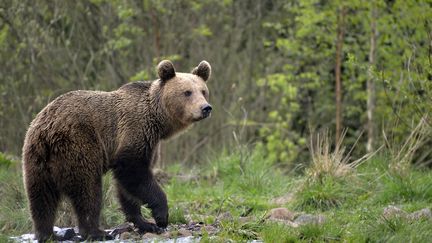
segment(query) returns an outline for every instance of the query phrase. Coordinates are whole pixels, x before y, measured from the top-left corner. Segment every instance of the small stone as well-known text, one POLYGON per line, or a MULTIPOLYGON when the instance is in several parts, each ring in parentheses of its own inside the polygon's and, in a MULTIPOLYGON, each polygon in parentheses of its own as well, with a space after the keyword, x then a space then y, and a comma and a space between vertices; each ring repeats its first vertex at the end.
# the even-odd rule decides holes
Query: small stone
POLYGON ((189 230, 183 229, 179 229, 178 231, 178 235, 181 237, 193 236, 192 235, 192 234, 189 230))
POLYGON ((253 216, 248 216, 244 217, 239 217, 239 222, 243 224, 253 221, 254 221, 257 219, 253 216))
POLYGON ((272 204, 281 206, 286 204, 290 202, 294 199, 294 194, 292 193, 288 193, 282 196, 271 199, 269 202, 272 204))
POLYGON ((35 240, 35 235, 33 234, 22 234, 20 238, 25 241, 28 242, 26 241, 32 242, 33 240, 34 238, 35 240))
POLYGON ((131 233, 127 232, 123 232, 122 234, 121 232, 119 239, 122 240, 127 240, 132 238, 132 237, 131 233))
POLYGON ((290 227, 296 228, 300 225, 297 223, 293 222, 289 220, 277 219, 269 219, 270 222, 273 222, 282 224, 286 225, 290 227))
POLYGON ((307 214, 303 214, 299 216, 293 221, 298 225, 315 224, 322 224, 324 223, 326 219, 324 215, 315 215, 307 214))
POLYGON ((187 226, 187 228, 185 229, 192 231, 200 231, 202 227, 204 224, 201 222, 190 222, 187 226))
POLYGON ((386 219, 395 218, 393 217, 403 218, 407 218, 408 214, 403 210, 395 206, 392 205, 385 207, 382 216, 386 219))
POLYGON ((153 233, 145 233, 142 237, 142 239, 152 239, 158 237, 158 235, 153 233))
POLYGON ((218 221, 224 221, 233 220, 233 217, 231 213, 230 212, 226 212, 224 213, 219 215, 217 218, 218 221))
POLYGON ((61 239, 61 241, 66 241, 71 239, 76 235, 74 229, 72 228, 64 228, 66 229, 62 229, 56 232, 55 231, 55 235, 61 239))
POLYGON ((115 227, 115 228, 111 230, 110 234, 113 236, 119 235, 125 232, 133 231, 133 224, 129 223, 126 223, 119 225, 115 227))
POLYGON ((208 234, 213 234, 217 232, 219 230, 215 227, 210 225, 207 225, 203 227, 208 234))
POLYGON ((267 216, 268 219, 272 220, 276 219, 283 220, 288 220, 292 221, 294 219, 295 215, 296 214, 292 212, 285 208, 273 208, 275 209, 271 209, 267 216))
POLYGON ((410 220, 414 220, 431 219, 432 217, 432 213, 430 209, 429 208, 426 208, 419 210, 412 213, 408 215, 408 217, 410 220))
POLYGON ((172 237, 172 233, 168 231, 166 231, 161 234, 160 235, 161 237, 166 238, 171 238, 172 237))

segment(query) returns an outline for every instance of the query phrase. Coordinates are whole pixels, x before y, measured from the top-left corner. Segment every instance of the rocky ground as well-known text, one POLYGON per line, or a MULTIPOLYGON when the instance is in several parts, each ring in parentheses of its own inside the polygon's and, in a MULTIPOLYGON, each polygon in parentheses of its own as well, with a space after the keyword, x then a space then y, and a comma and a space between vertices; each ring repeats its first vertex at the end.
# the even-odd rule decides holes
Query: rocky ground
MULTIPOLYGON (((195 222, 191 221, 186 224, 169 225, 166 231, 159 235, 151 233, 147 233, 143 235, 136 232, 132 224, 126 223, 118 226, 112 229, 106 230, 113 237, 115 242, 141 241, 148 242, 175 242, 193 242, 198 241, 204 235, 211 237, 216 235, 220 230, 220 226, 219 222, 223 220, 234 220, 234 218, 228 211, 219 216, 214 224, 205 224, 202 222, 195 222)), ((285 208, 273 208, 266 216, 262 223, 269 222, 278 222, 289 225, 293 227, 297 227, 300 225, 315 223, 313 224, 320 224, 325 221, 325 217, 322 215, 315 215, 296 213, 292 212, 285 208)), ((66 242, 83 241, 76 228, 63 228, 55 227, 54 230, 56 235, 62 238, 66 242)), ((31 242, 35 239, 33 234, 25 234, 19 237, 12 237, 17 242, 31 242)), ((243 223, 251 222, 258 220, 254 217, 248 216, 250 217, 240 217, 238 220, 243 223)))
MULTIPOLYGON (((143 235, 136 232, 132 224, 126 223, 118 226, 112 229, 106 230, 109 234, 113 236, 115 240, 108 242, 132 242, 136 241, 145 242, 169 242, 186 243, 199 241, 203 235, 210 237, 216 237, 221 227, 220 222, 224 220, 234 220, 234 217, 228 212, 219 215, 214 224, 205 224, 202 222, 195 222, 191 221, 186 224, 170 225, 164 233, 160 234, 147 233, 143 235)), ((314 224, 321 225, 327 220, 326 216, 319 214, 307 214, 299 212, 294 212, 283 207, 271 209, 262 220, 262 223, 274 222, 286 225, 294 228, 309 224, 314 224)), ((396 206, 390 205, 382 212, 381 220, 389 220, 394 218, 398 218, 402 220, 412 221, 428 219, 432 219, 432 213, 430 209, 426 208, 410 213, 408 213, 396 206)), ((54 227, 55 234, 65 240, 62 242, 70 242, 83 241, 76 228, 62 228, 54 227)), ((16 242, 34 242, 34 234, 25 234, 18 237, 11 237, 16 242)), ((243 223, 255 221, 258 219, 252 217, 240 217, 238 220, 243 223)), ((260 242, 262 241, 256 240, 250 242, 260 242)))

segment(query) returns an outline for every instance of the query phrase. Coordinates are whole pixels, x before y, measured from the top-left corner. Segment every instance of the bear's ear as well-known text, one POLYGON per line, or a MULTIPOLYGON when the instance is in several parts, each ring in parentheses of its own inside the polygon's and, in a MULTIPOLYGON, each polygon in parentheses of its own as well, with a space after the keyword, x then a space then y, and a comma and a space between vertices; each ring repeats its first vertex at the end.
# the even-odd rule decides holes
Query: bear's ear
POLYGON ((162 81, 166 81, 176 76, 174 66, 172 62, 168 60, 163 60, 158 64, 157 69, 158 75, 161 80, 162 81))
POLYGON ((211 67, 209 63, 207 61, 203 60, 204 61, 201 61, 199 65, 192 70, 192 74, 194 74, 200 77, 205 81, 207 81, 209 78, 211 74, 211 67))

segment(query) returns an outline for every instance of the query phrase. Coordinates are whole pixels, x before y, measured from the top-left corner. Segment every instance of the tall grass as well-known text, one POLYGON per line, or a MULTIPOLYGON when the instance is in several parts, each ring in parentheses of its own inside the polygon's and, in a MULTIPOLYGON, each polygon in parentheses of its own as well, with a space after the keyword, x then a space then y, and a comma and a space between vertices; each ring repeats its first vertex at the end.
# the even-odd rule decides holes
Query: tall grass
POLYGON ((10 168, 6 169, 0 169, 0 233, 4 233, 7 232, 12 234, 22 232, 27 232, 31 230, 31 221, 29 216, 29 212, 23 186, 22 177, 18 165, 15 165, 10 168))
POLYGON ((347 130, 344 131, 336 144, 332 145, 332 140, 327 129, 323 131, 311 136, 309 149, 311 158, 311 163, 305 172, 306 176, 300 185, 300 189, 297 194, 296 201, 296 207, 302 210, 327 210, 342 206, 348 200, 353 201, 358 196, 365 191, 361 181, 356 172, 357 167, 371 158, 376 153, 370 153, 358 159, 352 160, 351 153, 355 147, 356 143, 349 152, 343 144, 347 130))
POLYGON ((418 149, 424 145, 430 138, 432 134, 430 124, 428 124, 425 116, 420 121, 414 128, 404 142, 398 143, 389 139, 385 132, 383 132, 383 136, 387 150, 388 155, 390 160, 389 166, 390 172, 396 175, 402 176, 406 176, 408 175, 413 164, 415 164, 414 158, 418 149))
POLYGON ((325 177, 342 178, 353 174, 356 167, 371 158, 376 153, 369 153, 360 158, 355 160, 351 160, 351 153, 358 141, 358 139, 351 150, 347 152, 346 148, 343 144, 347 130, 344 130, 337 142, 334 146, 332 146, 331 137, 327 129, 323 131, 311 136, 309 149, 312 161, 310 167, 306 169, 306 174, 313 179, 321 180, 325 177))

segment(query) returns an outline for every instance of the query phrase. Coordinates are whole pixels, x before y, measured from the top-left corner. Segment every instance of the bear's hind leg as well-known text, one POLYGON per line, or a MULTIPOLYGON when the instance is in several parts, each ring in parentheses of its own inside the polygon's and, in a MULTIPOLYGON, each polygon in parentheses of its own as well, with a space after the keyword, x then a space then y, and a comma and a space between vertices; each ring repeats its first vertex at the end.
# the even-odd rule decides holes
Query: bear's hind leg
POLYGON ((69 197, 75 212, 77 216, 80 235, 85 239, 92 240, 111 240, 114 238, 104 231, 99 228, 99 220, 102 203, 102 187, 101 176, 95 176, 95 178, 87 178, 79 181, 83 183, 79 185, 75 185, 72 189, 68 191, 67 196, 69 197))
POLYGON ((25 182, 26 184, 26 189, 28 196, 31 215, 33 222, 35 233, 36 238, 39 242, 43 242, 56 239, 53 233, 53 228, 57 209, 60 199, 60 194, 55 184, 50 178, 45 178, 41 175, 32 175, 27 177, 25 182))

